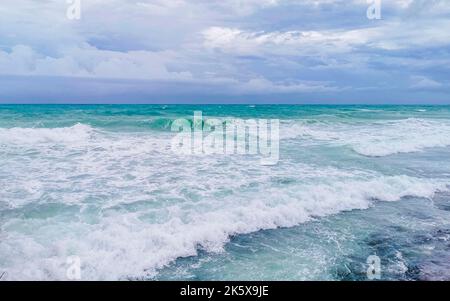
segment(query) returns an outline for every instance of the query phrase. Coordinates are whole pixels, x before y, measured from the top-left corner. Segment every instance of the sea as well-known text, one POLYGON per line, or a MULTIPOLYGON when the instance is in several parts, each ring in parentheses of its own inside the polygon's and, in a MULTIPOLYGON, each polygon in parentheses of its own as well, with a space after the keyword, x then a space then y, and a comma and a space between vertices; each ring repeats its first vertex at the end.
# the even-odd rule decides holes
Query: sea
POLYGON ((370 274, 381 280, 450 280, 450 106, 214 105, 0 105, 0 280, 66 280, 74 275, 83 280, 370 280, 370 274), (176 119, 193 120, 194 112, 201 112, 204 119, 279 120, 279 157, 276 164, 262 165, 259 154, 179 154, 172 151, 171 142, 176 134, 171 126, 176 119))

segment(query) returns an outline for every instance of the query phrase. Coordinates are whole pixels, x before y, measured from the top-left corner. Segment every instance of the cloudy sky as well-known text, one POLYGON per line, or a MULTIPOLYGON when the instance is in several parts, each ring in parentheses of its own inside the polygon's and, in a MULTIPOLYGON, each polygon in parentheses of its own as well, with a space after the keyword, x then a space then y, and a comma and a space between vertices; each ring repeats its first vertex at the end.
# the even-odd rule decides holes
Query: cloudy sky
POLYGON ((381 19, 368 19, 367 14, 368 4, 366 0, 93 0, 81 0, 81 19, 68 19, 67 11, 70 5, 67 0, 0 0, 0 103, 19 102, 207 102, 340 103, 450 103, 450 0, 381 0, 381 19))

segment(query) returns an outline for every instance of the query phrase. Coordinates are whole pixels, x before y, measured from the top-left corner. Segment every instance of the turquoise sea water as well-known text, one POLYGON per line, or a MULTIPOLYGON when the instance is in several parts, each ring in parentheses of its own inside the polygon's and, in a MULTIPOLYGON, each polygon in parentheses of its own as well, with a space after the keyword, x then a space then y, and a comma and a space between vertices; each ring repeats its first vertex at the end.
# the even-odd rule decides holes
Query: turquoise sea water
POLYGON ((450 279, 450 106, 384 106, 194 105, 0 105, 0 276, 4 271, 6 280, 66 279, 68 256, 79 256, 82 266, 82 280, 128 279, 171 280, 366 280, 367 259, 371 254, 381 257, 381 279, 395 280, 450 279), (170 130, 173 120, 180 118, 192 119, 194 111, 202 111, 204 118, 280 119, 280 158, 278 164, 271 166, 261 165, 258 155, 177 155, 170 150, 170 142, 174 135, 170 130))

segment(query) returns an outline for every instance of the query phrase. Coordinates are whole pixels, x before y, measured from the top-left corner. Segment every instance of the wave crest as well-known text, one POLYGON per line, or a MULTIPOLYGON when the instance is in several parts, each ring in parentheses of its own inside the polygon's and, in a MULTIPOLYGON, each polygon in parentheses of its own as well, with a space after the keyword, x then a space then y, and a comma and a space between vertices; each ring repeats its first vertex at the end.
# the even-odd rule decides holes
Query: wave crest
POLYGON ((439 120, 428 120, 413 118, 408 119, 392 121, 381 121, 369 123, 354 124, 342 123, 326 123, 318 122, 314 123, 298 122, 290 127, 282 137, 286 139, 290 139, 301 138, 310 142, 322 142, 348 146, 361 155, 377 157, 401 153, 419 152, 427 148, 450 146, 450 123, 439 120))
POLYGON ((25 144, 48 143, 70 143, 88 140, 92 135, 94 131, 92 127, 88 125, 78 123, 73 126, 60 128, 18 128, 20 127, 12 128, 0 128, 0 143, 11 144, 25 144))
POLYGON ((81 257, 84 265, 83 280, 112 280, 155 276, 158 270, 180 257, 196 256, 199 248, 212 252, 220 252, 231 236, 239 234, 246 234, 260 230, 294 226, 318 217, 358 209, 368 209, 375 200, 396 201, 407 196, 430 198, 438 191, 447 189, 443 182, 415 178, 404 176, 383 176, 370 179, 336 181, 332 183, 315 185, 309 184, 300 185, 289 194, 280 194, 279 190, 274 189, 253 195, 243 195, 239 198, 235 197, 215 203, 206 211, 200 206, 187 206, 181 203, 154 213, 158 215, 167 215, 163 222, 146 223, 147 210, 142 211, 142 216, 136 212, 112 211, 105 211, 99 223, 90 225, 77 221, 52 224, 53 231, 50 247, 27 236, 15 234, 4 238, 0 253, 9 254, 5 251, 14 247, 21 255, 8 259, 17 262, 7 270, 9 274, 20 279, 64 279, 66 267, 63 259, 70 255, 75 254, 81 257), (62 237, 56 239, 55 234, 62 237), (28 258, 25 262, 20 258, 28 258), (58 231, 59 227, 65 230, 58 231))

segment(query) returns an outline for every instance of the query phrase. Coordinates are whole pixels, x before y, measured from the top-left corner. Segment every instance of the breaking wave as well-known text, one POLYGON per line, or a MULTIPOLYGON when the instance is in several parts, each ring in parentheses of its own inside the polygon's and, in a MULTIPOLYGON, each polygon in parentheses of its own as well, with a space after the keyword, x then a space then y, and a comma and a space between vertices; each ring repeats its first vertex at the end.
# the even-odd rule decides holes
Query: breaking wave
POLYGON ((94 132, 94 129, 88 125, 78 123, 71 127, 55 128, 0 128, 0 143, 13 144, 26 144, 47 143, 51 142, 56 143, 66 143, 82 141, 89 139, 94 132))
POLYGON ((285 134, 281 133, 282 137, 286 139, 292 139, 299 138, 309 141, 319 141, 327 143, 343 145, 349 146, 356 152, 362 155, 375 157, 382 156, 386 156, 399 153, 406 153, 422 151, 427 148, 450 146, 450 123, 445 121, 410 118, 409 119, 390 121, 382 121, 360 124, 309 122, 297 122, 286 129, 285 134))

